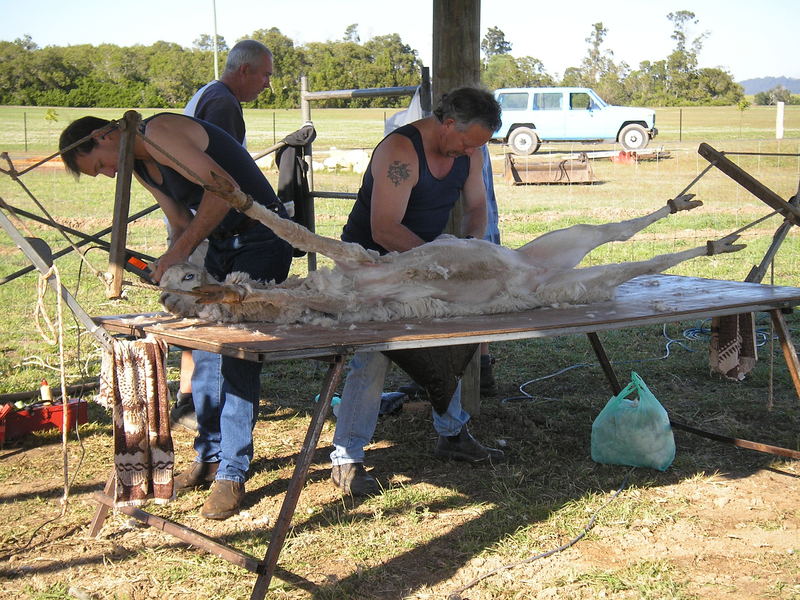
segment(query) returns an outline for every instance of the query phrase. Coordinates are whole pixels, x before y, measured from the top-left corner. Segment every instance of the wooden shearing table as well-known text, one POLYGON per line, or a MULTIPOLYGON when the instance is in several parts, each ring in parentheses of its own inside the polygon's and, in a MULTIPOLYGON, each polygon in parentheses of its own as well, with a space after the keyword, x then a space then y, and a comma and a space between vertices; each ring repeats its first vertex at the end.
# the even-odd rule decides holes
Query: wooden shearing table
MULTIPOLYGON (((323 359, 330 363, 287 493, 274 526, 265 558, 261 560, 219 543, 191 529, 131 507, 119 510, 257 574, 251 598, 260 600, 265 596, 312 460, 332 396, 341 379, 346 357, 355 351, 368 350, 377 351, 538 338, 580 333, 587 334, 615 394, 621 389, 596 332, 638 326, 753 312, 769 312, 781 342, 785 359, 797 392, 800 397, 800 365, 781 310, 800 305, 800 288, 664 275, 639 277, 620 286, 613 300, 589 305, 539 309, 510 313, 444 319, 344 324, 327 327, 304 325, 275 325, 270 323, 214 324, 193 319, 179 319, 165 313, 98 317, 94 320, 110 333, 141 337, 150 334, 175 346, 209 351, 255 361, 266 362, 293 359, 323 359)), ((94 496, 101 504, 92 526, 92 535, 97 534, 113 501, 107 490, 94 496)))

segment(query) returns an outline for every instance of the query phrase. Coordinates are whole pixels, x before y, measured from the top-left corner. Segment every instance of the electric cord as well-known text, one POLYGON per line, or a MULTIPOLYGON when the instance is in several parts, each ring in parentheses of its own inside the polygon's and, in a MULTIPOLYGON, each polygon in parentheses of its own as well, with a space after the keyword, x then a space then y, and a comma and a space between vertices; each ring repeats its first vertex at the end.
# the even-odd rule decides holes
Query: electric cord
MULTIPOLYGON (((537 402, 556 401, 559 399, 542 396, 535 396, 524 389, 536 383, 549 379, 578 368, 591 367, 600 367, 598 362, 586 362, 571 365, 554 372, 526 381, 519 386, 520 395, 506 397, 500 400, 500 405, 518 402, 537 402)), ((681 340, 670 337, 667 333, 667 324, 662 325, 662 335, 667 341, 664 347, 664 352, 663 356, 626 361, 610 361, 609 364, 618 366, 629 365, 665 360, 672 355, 671 345, 676 344, 688 352, 693 353, 697 351, 688 346, 681 340)), ((688 327, 682 331, 682 336, 688 341, 704 341, 711 338, 711 328, 705 324, 710 323, 710 319, 705 319, 693 327, 688 327)), ((777 339, 777 334, 771 333, 768 327, 755 327, 756 347, 762 347, 772 339, 777 339)))

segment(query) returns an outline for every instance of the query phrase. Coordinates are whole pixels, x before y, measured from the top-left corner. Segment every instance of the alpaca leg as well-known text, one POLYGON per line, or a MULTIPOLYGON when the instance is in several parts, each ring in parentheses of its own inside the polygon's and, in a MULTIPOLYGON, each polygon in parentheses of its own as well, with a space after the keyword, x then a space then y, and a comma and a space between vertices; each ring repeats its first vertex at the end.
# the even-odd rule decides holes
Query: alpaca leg
POLYGON ((293 288, 285 289, 277 286, 264 289, 260 289, 234 284, 200 286, 193 291, 205 295, 196 301, 200 304, 224 304, 237 305, 268 304, 276 308, 289 307, 300 309, 307 308, 321 312, 336 314, 344 311, 354 303, 353 298, 346 295, 335 296, 311 290, 293 288))
POLYGON ((303 251, 320 253, 332 259, 336 262, 351 263, 374 263, 377 257, 377 253, 365 249, 359 245, 317 235, 304 227, 289 219, 285 219, 260 204, 253 202, 251 198, 240 190, 234 189, 229 180, 211 172, 215 185, 204 185, 205 189, 217 195, 239 211, 269 227, 273 232, 296 248, 303 251))
POLYGON ((692 195, 685 195, 669 201, 667 205, 647 215, 626 221, 596 225, 580 224, 564 229, 547 233, 519 248, 517 252, 523 254, 529 263, 555 269, 568 269, 577 266, 590 251, 599 246, 612 241, 625 241, 644 228, 674 212, 681 210, 689 210, 702 204, 698 201, 691 201, 692 195))
POLYGON ((546 302, 551 303, 563 302, 584 303, 602 300, 609 298, 617 286, 640 275, 660 273, 684 261, 701 256, 733 252, 743 249, 746 245, 736 245, 732 243, 740 236, 730 236, 720 240, 708 243, 704 246, 674 253, 660 255, 643 261, 594 266, 581 269, 572 269, 557 276, 536 290, 536 295, 546 302))

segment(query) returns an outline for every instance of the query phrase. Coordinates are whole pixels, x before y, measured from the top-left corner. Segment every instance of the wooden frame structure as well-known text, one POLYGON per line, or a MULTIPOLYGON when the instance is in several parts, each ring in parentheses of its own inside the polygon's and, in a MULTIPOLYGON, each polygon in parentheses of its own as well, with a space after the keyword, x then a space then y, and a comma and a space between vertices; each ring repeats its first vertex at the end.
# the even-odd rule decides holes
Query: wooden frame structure
MULTIPOLYGON (((110 333, 141 337, 149 334, 177 346, 214 352, 249 360, 266 362, 293 359, 322 359, 330 362, 288 489, 273 530, 265 557, 261 560, 220 543, 194 530, 136 508, 126 507, 118 509, 130 516, 258 575, 250 599, 264 599, 272 577, 317 445, 333 393, 341 379, 346 357, 357 349, 376 351, 539 338, 579 333, 587 333, 614 394, 621 389, 596 332, 662 323, 760 311, 769 311, 779 336, 785 359, 797 393, 800 398, 800 364, 781 310, 800 305, 800 288, 664 275, 639 277, 620 286, 615 299, 607 302, 558 309, 544 308, 518 312, 427 321, 417 320, 325 327, 305 325, 292 326, 257 323, 234 327, 191 319, 181 319, 165 313, 100 317, 94 320, 110 333)), ((91 535, 98 534, 113 501, 107 491, 94 495, 100 506, 92 524, 91 535)))

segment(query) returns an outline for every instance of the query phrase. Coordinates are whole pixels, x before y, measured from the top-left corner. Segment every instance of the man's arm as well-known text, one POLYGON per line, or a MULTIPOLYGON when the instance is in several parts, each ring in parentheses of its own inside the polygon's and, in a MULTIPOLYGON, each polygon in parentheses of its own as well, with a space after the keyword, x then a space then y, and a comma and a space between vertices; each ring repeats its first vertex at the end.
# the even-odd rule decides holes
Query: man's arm
POLYGON ((462 235, 469 236, 479 239, 483 239, 487 224, 487 214, 486 191, 482 173, 483 165, 483 156, 479 148, 470 155, 470 170, 462 192, 463 208, 462 235))
POLYGON ((154 188, 144 181, 138 174, 134 173, 135 177, 140 184, 151 193, 159 205, 167 220, 172 231, 172 239, 179 237, 189 224, 192 218, 191 211, 159 190, 154 188))
MULTIPOLYGON (((146 136, 164 149, 163 153, 151 146, 149 150, 155 161, 173 168, 189 180, 201 185, 212 181, 211 171, 228 179, 236 189, 240 189, 237 182, 217 163, 205 153, 209 138, 202 126, 197 123, 179 115, 165 114, 153 119, 147 125, 146 136)), ((185 261, 192 252, 214 229, 222 220, 231 208, 227 202, 213 193, 205 191, 196 213, 160 260, 153 275, 154 279, 159 280, 164 271, 171 265, 185 261)), ((173 198, 172 203, 178 204, 173 198)))
POLYGON ((402 252, 423 244, 424 240, 402 224, 402 220, 406 212, 412 188, 416 185, 419 175, 418 158, 410 140, 404 136, 393 135, 383 142, 376 150, 373 156, 371 168, 374 181, 371 202, 371 231, 373 240, 387 250, 402 252))

